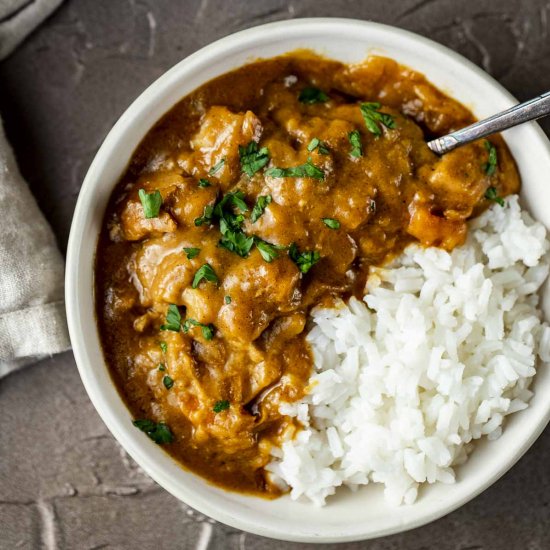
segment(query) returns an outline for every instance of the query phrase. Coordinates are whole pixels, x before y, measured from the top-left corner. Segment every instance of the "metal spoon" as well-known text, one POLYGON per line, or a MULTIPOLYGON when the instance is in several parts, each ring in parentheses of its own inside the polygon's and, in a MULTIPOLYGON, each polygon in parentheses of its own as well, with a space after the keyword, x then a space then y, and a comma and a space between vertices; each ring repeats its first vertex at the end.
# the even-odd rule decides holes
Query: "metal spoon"
POLYGON ((526 102, 517 105, 481 121, 475 123, 445 136, 435 139, 427 143, 428 147, 437 154, 441 155, 450 151, 458 147, 476 140, 518 125, 522 123, 550 115, 550 91, 526 102))

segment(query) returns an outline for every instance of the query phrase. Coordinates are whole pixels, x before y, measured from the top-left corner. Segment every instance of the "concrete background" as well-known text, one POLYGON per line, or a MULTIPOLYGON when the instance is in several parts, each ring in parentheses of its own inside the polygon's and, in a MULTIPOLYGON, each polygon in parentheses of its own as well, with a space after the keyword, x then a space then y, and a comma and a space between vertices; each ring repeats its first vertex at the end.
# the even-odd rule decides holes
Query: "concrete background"
MULTIPOLYGON (((550 3, 542 0, 355 0, 199 0, 69 0, 7 60, 0 64, 0 110, 23 173, 55 230, 61 249, 65 250, 73 209, 83 177, 96 150, 115 121, 142 90, 176 62, 211 41, 238 30, 274 20, 307 16, 336 16, 375 20, 410 29, 447 45, 482 66, 521 100, 550 89, 550 3)), ((298 549, 308 545, 283 543, 243 533, 215 523, 177 501, 145 476, 114 440, 91 405, 81 383, 70 352, 28 368, 0 381, 0 548, 90 549, 230 549, 249 550, 298 549)), ((548 429, 519 463, 506 476, 472 502, 439 521, 413 531, 368 542, 325 546, 338 549, 487 550, 521 549, 538 550, 550 548, 550 433, 548 429)))

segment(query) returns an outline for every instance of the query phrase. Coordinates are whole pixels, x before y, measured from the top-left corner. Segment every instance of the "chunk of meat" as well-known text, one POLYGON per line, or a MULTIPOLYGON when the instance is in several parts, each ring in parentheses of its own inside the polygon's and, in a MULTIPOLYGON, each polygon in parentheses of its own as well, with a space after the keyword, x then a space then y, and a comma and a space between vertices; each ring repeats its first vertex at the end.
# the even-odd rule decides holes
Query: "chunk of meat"
POLYGON ((483 159, 488 155, 481 143, 477 142, 445 154, 433 165, 424 166, 420 171, 422 177, 426 178, 428 185, 445 217, 449 219, 465 219, 471 216, 474 208, 480 201, 490 184, 490 179, 485 173, 483 167, 483 159))
POLYGON ((280 258, 270 263, 266 262, 256 250, 248 258, 232 266, 227 272, 223 282, 224 294, 231 296, 231 303, 223 305, 219 312, 216 324, 226 338, 231 338, 245 342, 250 342, 256 339, 269 324, 276 314, 286 311, 291 311, 300 300, 300 292, 299 288, 300 274, 296 266, 287 256, 282 254, 280 258))
POLYGON ((140 301, 143 306, 150 307, 156 302, 177 304, 181 305, 185 303, 184 296, 185 289, 190 286, 196 271, 207 261, 213 262, 212 257, 216 250, 217 240, 214 235, 205 234, 199 242, 195 233, 184 230, 179 231, 147 240, 133 256, 129 269, 135 287, 139 290, 140 301), (199 248, 201 254, 191 259, 188 258, 183 248, 199 248))
POLYGON ((202 216, 207 205, 214 205, 218 191, 217 186, 213 185, 206 187, 200 187, 196 179, 192 178, 182 178, 181 182, 174 190, 170 196, 168 202, 168 207, 173 218, 177 221, 180 226, 187 227, 194 227, 196 219, 202 216))
POLYGON ((381 101, 386 105, 399 109, 403 112, 428 128, 432 133, 440 135, 465 126, 473 121, 471 113, 463 106, 443 93, 425 80, 422 75, 400 65, 396 61, 376 56, 371 56, 363 63, 348 66, 343 68, 334 75, 339 88, 354 96, 381 101))
MULTIPOLYGON (((223 296, 219 291, 216 284, 202 282, 201 287, 193 288, 188 285, 183 291, 181 298, 181 303, 186 306, 188 319, 189 317, 203 324, 209 324, 215 322, 219 310, 223 302, 223 296)), ((193 334, 200 335, 200 329, 192 328, 193 334)))
POLYGON ((121 227, 124 238, 131 241, 141 240, 145 238, 175 231, 177 224, 166 208, 172 195, 178 187, 182 185, 183 179, 179 173, 162 171, 141 176, 128 193, 127 199, 123 204, 120 216, 121 227), (147 219, 144 214, 143 207, 139 198, 139 192, 142 188, 149 194, 158 190, 161 194, 163 203, 158 217, 147 219))
POLYGON ((298 242, 303 238, 305 226, 298 210, 286 208, 273 200, 265 209, 262 215, 253 223, 248 219, 245 226, 247 232, 258 236, 267 241, 278 245, 287 246, 293 242, 298 242))
POLYGON ((161 211, 158 217, 149 219, 145 218, 142 205, 138 198, 129 198, 125 204, 120 215, 120 222, 123 235, 126 240, 131 241, 138 241, 151 236, 157 236, 166 233, 175 231, 177 227, 176 223, 169 213, 161 211))
POLYGON ((407 231, 411 235, 420 241, 424 246, 437 246, 449 250, 461 245, 465 242, 467 231, 467 226, 465 220, 455 220, 447 219, 443 216, 432 213, 430 204, 423 199, 420 194, 417 194, 414 201, 409 205, 409 211, 411 216, 407 231))
POLYGON ((262 126, 259 119, 250 110, 243 113, 235 113, 222 106, 213 106, 202 117, 199 131, 192 138, 190 143, 193 151, 182 153, 179 159, 179 164, 187 173, 196 177, 209 177, 218 182, 224 190, 239 179, 241 171, 238 146, 245 146, 252 141, 258 142, 262 133, 262 126))

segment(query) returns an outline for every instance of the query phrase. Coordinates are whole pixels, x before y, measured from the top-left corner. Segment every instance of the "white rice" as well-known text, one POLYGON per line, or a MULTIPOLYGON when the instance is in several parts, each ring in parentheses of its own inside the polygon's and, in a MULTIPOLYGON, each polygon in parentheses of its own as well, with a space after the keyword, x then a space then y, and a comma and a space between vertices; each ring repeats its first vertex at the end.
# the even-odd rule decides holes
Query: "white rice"
POLYGON ((526 408, 532 393, 528 388, 537 368, 537 354, 544 363, 550 361, 550 328, 542 320, 537 292, 549 273, 545 227, 520 209, 517 196, 509 197, 505 208, 495 205, 471 223, 467 244, 451 252, 411 245, 393 265, 372 270, 364 303, 354 299, 337 309, 316 310, 313 314, 313 327, 308 336, 314 355, 316 373, 311 376, 311 391, 302 402, 281 404, 281 413, 297 417, 305 428, 273 452, 274 459, 268 468, 275 480, 290 485, 292 499, 307 498, 319 506, 343 484, 353 489, 370 482, 384 483, 386 499, 395 504, 415 502, 420 483, 455 482, 454 466, 465 461, 475 439, 485 436, 494 440, 502 434, 504 416, 526 408))

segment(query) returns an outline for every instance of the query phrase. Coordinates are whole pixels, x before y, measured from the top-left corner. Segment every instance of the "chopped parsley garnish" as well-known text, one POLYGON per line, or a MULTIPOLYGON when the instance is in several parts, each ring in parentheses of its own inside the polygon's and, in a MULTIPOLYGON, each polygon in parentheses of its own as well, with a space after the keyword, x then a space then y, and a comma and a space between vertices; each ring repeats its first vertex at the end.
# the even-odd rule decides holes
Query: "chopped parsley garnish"
POLYGON ((170 376, 166 375, 165 375, 162 380, 163 383, 166 389, 168 389, 168 390, 172 388, 174 384, 174 381, 170 376))
POLYGON ((220 240, 218 245, 243 257, 247 257, 254 243, 254 239, 252 236, 248 236, 240 230, 235 231, 233 230, 227 230, 220 240))
POLYGON ((204 207, 203 216, 200 217, 195 219, 194 222, 195 226, 200 226, 204 224, 211 224, 213 220, 213 216, 214 206, 209 204, 204 207))
POLYGON ((155 218, 159 216, 160 208, 163 202, 162 196, 160 192, 156 190, 152 193, 147 193, 144 189, 140 189, 138 193, 143 209, 145 218, 148 219, 155 218))
POLYGON ((214 413, 218 413, 229 409, 230 407, 230 402, 227 400, 220 400, 215 403, 213 407, 213 411, 214 413))
POLYGON ((155 443, 160 444, 170 443, 175 439, 170 429, 167 424, 161 422, 159 423, 146 419, 133 420, 133 425, 148 435, 155 443))
MULTIPOLYGON (((216 220, 218 221, 221 235, 218 245, 242 257, 247 257, 255 243, 255 238, 244 233, 241 227, 245 219, 242 213, 248 211, 248 207, 244 199, 245 197, 242 191, 226 193, 214 206, 206 207, 203 217, 195 219, 195 225, 202 225, 202 223, 212 223, 216 220)), ((271 201, 271 196, 259 196, 252 212, 251 219, 254 223, 260 216, 271 201)), ((213 282, 219 282, 215 274, 206 267, 206 272, 198 271, 193 282, 193 289, 204 278, 213 282)), ((269 248, 275 246, 268 243, 258 245, 263 257, 273 259, 273 251, 269 248)))
POLYGON ((219 200, 212 209, 209 220, 210 224, 214 219, 218 219, 220 223, 220 230, 224 235, 227 228, 235 230, 239 229, 245 217, 241 214, 236 214, 233 209, 234 206, 242 211, 247 211, 248 208, 244 200, 244 195, 242 191, 235 191, 237 192, 228 193, 219 200))
POLYGON ((211 324, 204 324, 199 322, 194 319, 189 318, 184 321, 183 327, 183 332, 188 333, 192 326, 200 327, 202 331, 202 334, 206 341, 212 340, 214 333, 215 327, 211 324))
POLYGON ((206 263, 199 268, 195 274, 192 284, 193 289, 197 288, 201 281, 204 280, 217 284, 219 280, 216 274, 210 264, 206 263))
POLYGON ((393 116, 388 114, 379 112, 381 105, 379 102, 368 102, 360 104, 360 109, 367 129, 376 136, 380 136, 382 132, 380 124, 388 128, 395 128, 395 122, 393 116))
MULTIPOLYGON (((220 201, 216 205, 214 208, 214 214, 221 218, 227 216, 227 206, 233 206, 243 211, 247 211, 248 207, 244 199, 244 193, 241 191, 236 191, 234 192, 226 193, 220 201)), ((243 222, 244 218, 239 221, 243 222)))
POLYGON ((351 145, 352 145, 352 149, 350 151, 350 155, 357 158, 363 156, 363 151, 362 146, 361 135, 358 130, 354 130, 348 133, 348 138, 351 145))
POLYGON ((485 172, 488 176, 492 176, 496 172, 498 164, 497 151, 495 147, 489 140, 485 140, 484 143, 485 148, 488 152, 488 162, 484 163, 483 168, 485 172))
POLYGON ((305 87, 300 93, 298 97, 299 101, 303 103, 308 104, 323 103, 329 100, 328 95, 321 90, 315 87, 305 87))
POLYGON ((310 270, 312 266, 320 260, 320 255, 318 251, 310 251, 300 252, 298 248, 295 243, 292 243, 289 248, 289 255, 291 259, 295 262, 301 272, 305 274, 310 270))
POLYGON ((499 196, 498 195, 497 190, 495 187, 491 186, 486 190, 485 195, 484 195, 486 199, 493 201, 497 203, 502 207, 506 206, 505 205, 505 202, 503 198, 499 196))
POLYGON ((335 230, 340 228, 340 223, 338 220, 331 218, 322 218, 323 223, 329 228, 335 230))
POLYGON ((198 256, 200 252, 201 249, 199 248, 187 247, 183 247, 184 252, 185 252, 188 259, 192 259, 198 256))
POLYGON ((225 305, 226 304, 230 304, 232 300, 231 297, 232 296, 226 295, 224 298, 225 305))
POLYGON ((167 352, 168 347, 166 342, 164 341, 160 341, 159 344, 160 347, 162 352, 165 353, 167 352))
POLYGON ((220 171, 225 163, 225 158, 223 158, 220 160, 209 170, 208 175, 212 176, 216 174, 216 173, 220 171))
POLYGON ((220 230, 222 237, 219 242, 220 246, 243 257, 247 256, 254 243, 253 237, 249 237, 242 231, 241 226, 244 221, 244 217, 241 213, 236 214, 234 210, 236 208, 242 211, 247 211, 248 208, 244 200, 244 195, 242 191, 238 191, 231 193, 227 193, 215 206, 213 216, 219 219, 220 230))
POLYGON ((312 163, 311 158, 308 158, 306 163, 295 167, 283 168, 270 168, 264 173, 268 176, 273 177, 309 177, 321 180, 323 180, 325 176, 323 170, 312 163))
POLYGON ((284 246, 275 245, 268 242, 258 237, 253 237, 257 248, 262 257, 266 262, 270 263, 279 256, 277 250, 281 250, 285 248, 284 246))
POLYGON ((159 363, 158 368, 159 371, 165 371, 166 369, 165 365, 161 363, 159 363))
POLYGON ((269 162, 269 152, 267 147, 259 148, 257 143, 255 141, 251 141, 246 147, 240 146, 238 148, 242 171, 251 177, 269 162))
POLYGON ((272 198, 270 194, 265 196, 258 196, 256 203, 253 208, 251 215, 251 222, 254 223, 257 221, 264 212, 265 208, 272 202, 272 198))
POLYGON ((323 155, 328 155, 330 152, 326 144, 322 141, 317 138, 313 138, 310 142, 307 147, 308 151, 312 152, 316 149, 318 149, 318 152, 323 155))
POLYGON ((160 326, 160 330, 168 330, 176 332, 179 332, 181 325, 181 316, 178 307, 174 304, 169 304, 168 311, 166 317, 166 323, 160 326))
POLYGON ((204 178, 200 178, 198 182, 199 187, 204 188, 211 186, 212 184, 208 179, 204 178))

